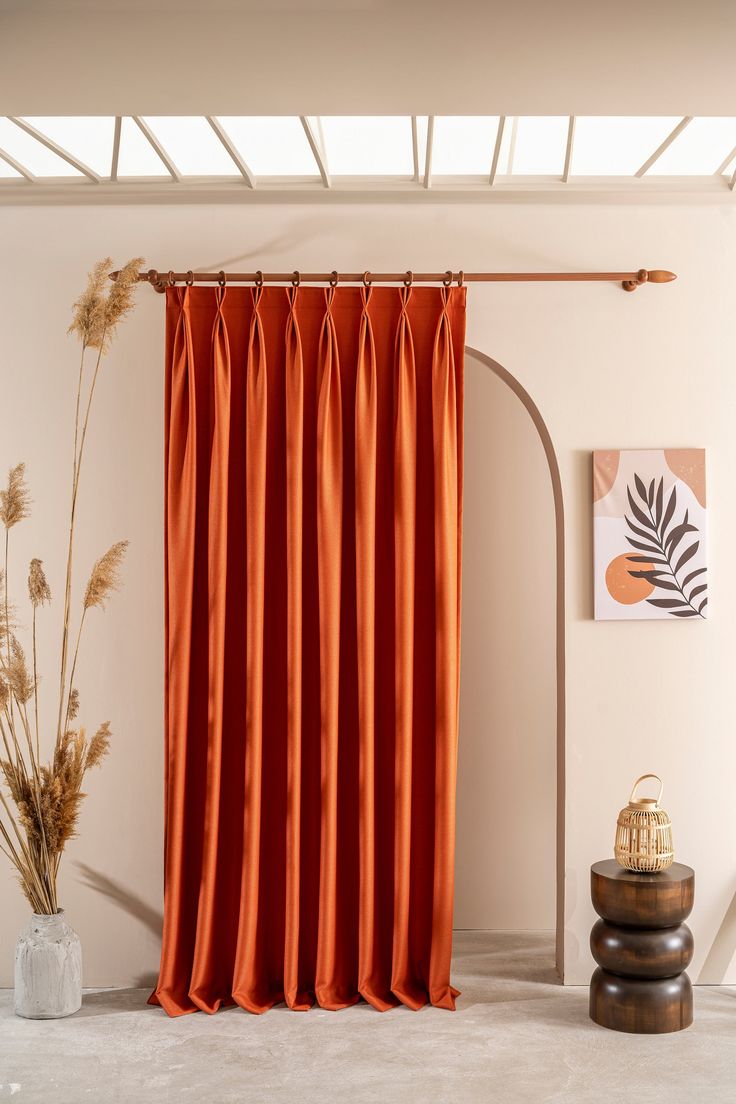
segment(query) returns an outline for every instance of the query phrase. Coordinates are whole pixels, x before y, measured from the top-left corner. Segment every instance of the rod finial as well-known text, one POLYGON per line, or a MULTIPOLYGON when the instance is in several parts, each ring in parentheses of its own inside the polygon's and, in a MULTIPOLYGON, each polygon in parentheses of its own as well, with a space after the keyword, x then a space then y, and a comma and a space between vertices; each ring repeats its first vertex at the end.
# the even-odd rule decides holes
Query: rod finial
POLYGON ((622 281, 622 286, 625 291, 630 292, 635 291, 638 287, 647 282, 660 284, 671 282, 677 278, 675 273, 665 270, 652 270, 640 269, 634 278, 622 281))

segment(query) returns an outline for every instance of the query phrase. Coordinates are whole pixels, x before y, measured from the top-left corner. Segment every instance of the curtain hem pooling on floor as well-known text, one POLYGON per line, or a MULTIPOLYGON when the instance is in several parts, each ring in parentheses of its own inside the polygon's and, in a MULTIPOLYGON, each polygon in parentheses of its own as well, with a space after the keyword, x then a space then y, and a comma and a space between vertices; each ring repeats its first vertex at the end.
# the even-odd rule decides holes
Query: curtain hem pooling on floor
POLYGON ((347 1007, 362 998, 381 1011, 396 1005, 454 1007, 456 992, 450 984, 458 695, 465 288, 176 288, 167 289, 166 400, 166 713, 165 918, 160 977, 150 1001, 174 1015, 235 1004, 259 1013, 284 1000, 292 1009, 347 1007))

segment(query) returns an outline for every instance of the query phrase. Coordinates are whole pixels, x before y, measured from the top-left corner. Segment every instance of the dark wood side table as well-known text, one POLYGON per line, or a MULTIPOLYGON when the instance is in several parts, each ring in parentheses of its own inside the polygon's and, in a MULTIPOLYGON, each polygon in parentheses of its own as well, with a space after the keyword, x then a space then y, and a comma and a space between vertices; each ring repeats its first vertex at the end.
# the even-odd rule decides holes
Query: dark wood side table
POLYGON ((598 965, 590 984, 590 1017, 601 1026, 628 1033, 666 1033, 684 1029, 692 1023, 692 987, 686 969, 693 957, 693 936, 685 921, 692 909, 694 898, 694 870, 678 862, 660 873, 638 873, 623 869, 614 859, 594 863, 591 869, 591 893, 593 906, 600 917, 591 932, 590 943, 593 956, 598 965))

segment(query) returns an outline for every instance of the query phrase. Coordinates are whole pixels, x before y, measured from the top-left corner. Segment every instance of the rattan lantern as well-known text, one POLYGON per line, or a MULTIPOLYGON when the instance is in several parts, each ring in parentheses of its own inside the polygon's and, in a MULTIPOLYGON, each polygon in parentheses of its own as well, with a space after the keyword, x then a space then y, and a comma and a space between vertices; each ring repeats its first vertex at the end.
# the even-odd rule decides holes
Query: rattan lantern
POLYGON ((618 815, 614 852, 616 860, 620 866, 633 871, 654 873, 662 871, 671 866, 674 858, 671 820, 669 816, 659 805, 663 788, 662 780, 655 774, 644 774, 637 779, 632 788, 627 806, 618 815), (659 781, 659 792, 656 798, 648 797, 635 799, 635 792, 642 781, 649 778, 659 781))

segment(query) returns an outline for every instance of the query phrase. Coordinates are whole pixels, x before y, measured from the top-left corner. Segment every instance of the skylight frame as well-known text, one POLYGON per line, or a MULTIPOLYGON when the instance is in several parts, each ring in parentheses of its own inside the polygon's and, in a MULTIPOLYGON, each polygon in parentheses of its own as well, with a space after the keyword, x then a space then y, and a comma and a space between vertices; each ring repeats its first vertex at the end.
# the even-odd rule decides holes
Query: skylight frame
POLYGON ((574 135, 569 173, 571 179, 612 179, 631 180, 643 175, 642 170, 675 138, 687 121, 679 116, 586 116, 574 117, 574 135))
POLYGON ((349 197, 394 194, 398 196, 445 195, 456 194, 479 198, 485 195, 533 194, 578 195, 611 192, 636 198, 662 194, 725 197, 736 190, 736 145, 714 172, 672 176, 648 171, 693 120, 684 116, 632 176, 575 174, 576 115, 568 117, 562 174, 523 176, 513 170, 513 139, 518 117, 496 116, 497 130, 484 175, 437 174, 434 160, 437 116, 406 116, 410 121, 407 136, 407 164, 414 170, 407 174, 368 174, 349 176, 330 173, 320 117, 297 116, 314 162, 314 175, 257 175, 249 165, 247 150, 240 148, 215 116, 199 116, 210 127, 233 163, 233 174, 183 175, 166 147, 141 116, 116 116, 109 174, 97 172, 22 117, 5 118, 70 165, 78 175, 64 176, 34 173, 0 143, 0 159, 19 175, 0 177, 0 198, 21 201, 30 195, 89 197, 117 193, 125 202, 140 194, 185 194, 198 197, 257 192, 276 195, 339 194, 349 197), (163 168, 161 175, 120 176, 122 120, 137 127, 163 168), (502 171, 510 153, 512 158, 510 175, 502 171))

